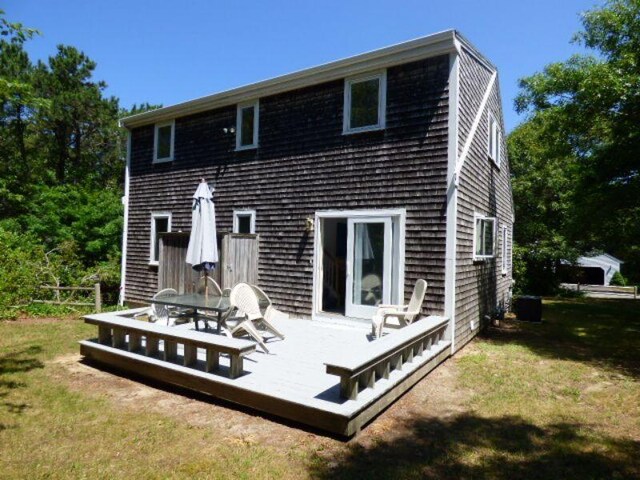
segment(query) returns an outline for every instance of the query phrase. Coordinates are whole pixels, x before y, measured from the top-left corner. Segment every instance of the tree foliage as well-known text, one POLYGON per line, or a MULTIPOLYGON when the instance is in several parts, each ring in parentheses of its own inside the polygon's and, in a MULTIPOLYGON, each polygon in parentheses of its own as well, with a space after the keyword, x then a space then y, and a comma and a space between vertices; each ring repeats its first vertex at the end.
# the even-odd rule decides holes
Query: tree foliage
POLYGON ((0 249, 5 257, 0 264, 0 293, 0 307, 22 302, 36 292, 37 283, 78 284, 98 274, 103 282, 118 285, 122 219, 121 199, 127 135, 118 125, 118 117, 150 110, 158 107, 143 103, 127 111, 121 108, 117 98, 105 96, 106 83, 94 78, 96 63, 74 46, 60 45, 46 61, 32 62, 24 46, 38 31, 8 21, 0 9, 0 159, 0 249))
MULTIPOLYGON (((525 258, 541 254, 552 261, 595 249, 606 251, 626 260, 629 275, 637 277, 640 264, 640 106, 640 2, 636 0, 610 0, 602 7, 587 12, 582 18, 583 28, 573 39, 594 53, 589 55, 576 55, 563 62, 550 64, 542 71, 520 81, 521 91, 515 102, 517 111, 528 113, 528 120, 509 136, 509 148, 513 171, 518 224, 516 237, 525 258)), ((534 261, 526 263, 535 270, 534 261)))

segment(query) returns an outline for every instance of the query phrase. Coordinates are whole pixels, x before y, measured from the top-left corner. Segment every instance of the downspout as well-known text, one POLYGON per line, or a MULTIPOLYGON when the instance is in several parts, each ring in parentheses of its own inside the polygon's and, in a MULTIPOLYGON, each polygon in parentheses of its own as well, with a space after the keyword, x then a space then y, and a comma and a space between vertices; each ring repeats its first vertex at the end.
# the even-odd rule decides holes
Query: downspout
POLYGON ((451 342, 451 355, 455 350, 455 328, 456 300, 455 296, 456 282, 456 272, 457 264, 456 260, 457 246, 457 203, 458 187, 457 180, 458 142, 459 92, 459 61, 461 48, 458 40, 454 39, 456 51, 449 54, 449 105, 448 128, 448 159, 446 205, 446 231, 444 309, 445 316, 449 318, 449 323, 447 335, 451 342))
POLYGON ((121 258, 121 279, 118 304, 120 306, 124 306, 125 296, 126 274, 127 248, 129 205, 130 173, 131 153, 131 131, 127 130, 127 135, 126 160, 125 173, 124 196, 122 198, 122 203, 124 206, 124 213, 121 258))

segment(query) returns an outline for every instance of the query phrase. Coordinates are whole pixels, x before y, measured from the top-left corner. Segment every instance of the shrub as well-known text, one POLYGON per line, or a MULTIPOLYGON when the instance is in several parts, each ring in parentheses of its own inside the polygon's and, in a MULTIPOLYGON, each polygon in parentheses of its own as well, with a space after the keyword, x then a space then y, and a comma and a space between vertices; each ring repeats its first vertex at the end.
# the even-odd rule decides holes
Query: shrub
POLYGON ((41 281, 41 268, 45 261, 44 250, 31 236, 0 228, 0 280, 0 318, 15 317, 15 306, 27 304, 36 293, 41 281))
POLYGON ((610 282, 610 285, 615 286, 627 286, 627 281, 623 275, 618 271, 616 271, 613 276, 610 282))

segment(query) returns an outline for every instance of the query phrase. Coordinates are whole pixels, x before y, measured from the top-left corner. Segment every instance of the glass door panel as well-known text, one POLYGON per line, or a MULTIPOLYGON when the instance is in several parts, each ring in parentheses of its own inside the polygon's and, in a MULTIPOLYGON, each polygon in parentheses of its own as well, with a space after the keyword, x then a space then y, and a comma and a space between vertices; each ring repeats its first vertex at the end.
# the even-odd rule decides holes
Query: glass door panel
POLYGON ((361 318, 370 318, 375 312, 378 304, 390 304, 391 290, 392 223, 390 218, 353 218, 348 220, 347 245, 347 255, 346 316, 361 318))

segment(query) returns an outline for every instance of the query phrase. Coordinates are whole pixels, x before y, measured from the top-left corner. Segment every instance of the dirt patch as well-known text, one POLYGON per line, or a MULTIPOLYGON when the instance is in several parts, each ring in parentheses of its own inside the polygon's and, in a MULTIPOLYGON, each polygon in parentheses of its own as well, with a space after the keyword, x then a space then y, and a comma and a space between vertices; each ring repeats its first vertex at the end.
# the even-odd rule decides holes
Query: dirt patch
MULTIPOLYGON (((245 443, 265 444, 286 450, 303 447, 311 443, 328 455, 345 446, 344 442, 316 433, 310 433, 295 425, 291 425, 249 410, 242 410, 231 405, 209 400, 206 396, 196 395, 183 391, 172 391, 171 387, 149 385, 105 371, 81 362, 80 354, 57 357, 52 363, 60 366, 55 375, 72 390, 107 399, 121 408, 137 411, 152 412, 185 422, 195 427, 211 429, 222 438, 245 443), (273 438, 278 438, 277 445, 273 445, 273 438)), ((457 381, 456 364, 462 356, 473 351, 473 345, 468 345, 464 351, 442 364, 372 422, 357 438, 350 441, 349 445, 358 444, 364 447, 374 444, 382 439, 387 440, 403 436, 405 425, 410 425, 412 419, 434 417, 445 419, 463 411, 468 393, 460 388, 457 381)))

